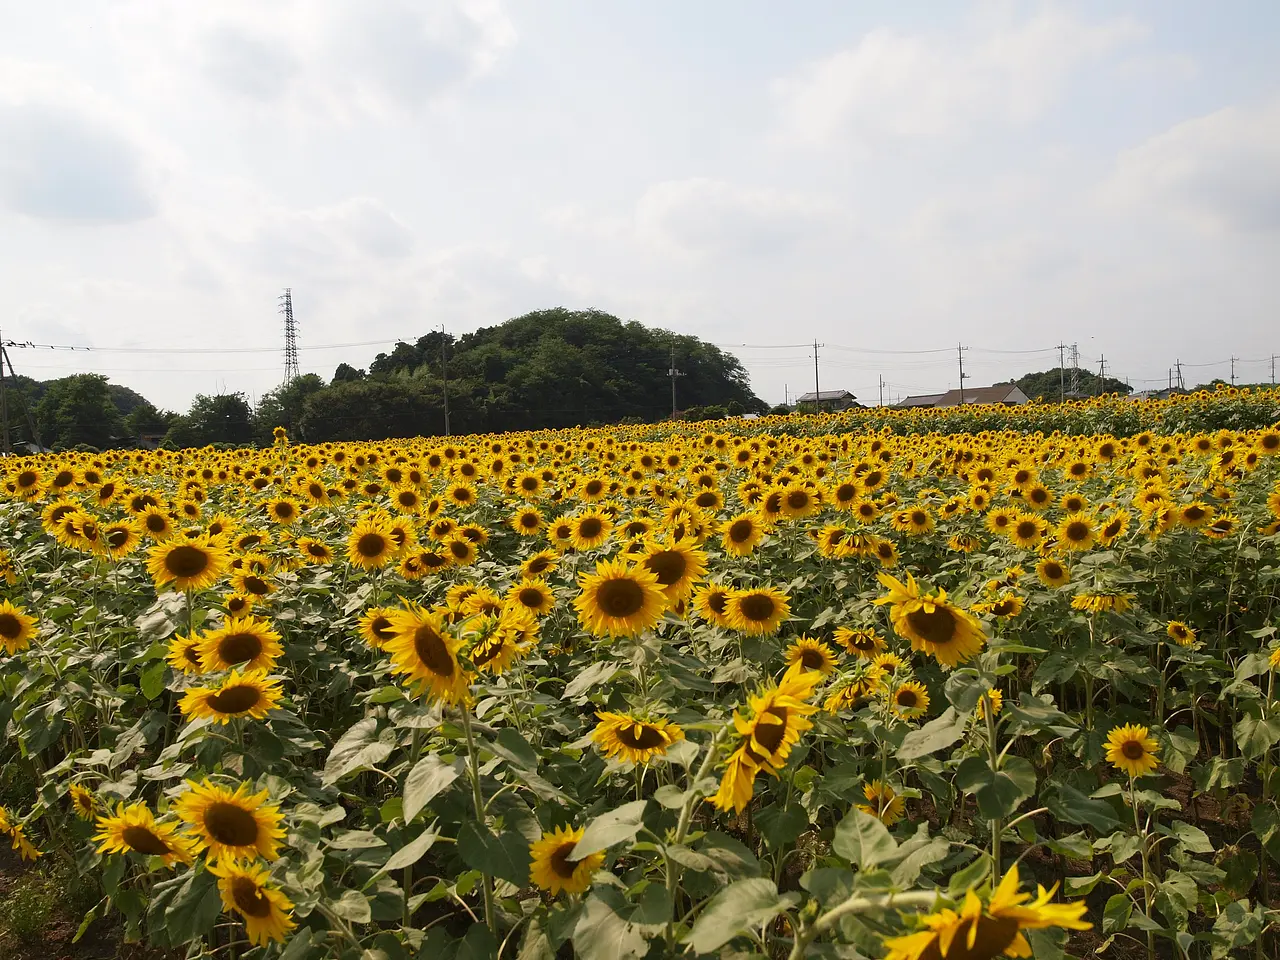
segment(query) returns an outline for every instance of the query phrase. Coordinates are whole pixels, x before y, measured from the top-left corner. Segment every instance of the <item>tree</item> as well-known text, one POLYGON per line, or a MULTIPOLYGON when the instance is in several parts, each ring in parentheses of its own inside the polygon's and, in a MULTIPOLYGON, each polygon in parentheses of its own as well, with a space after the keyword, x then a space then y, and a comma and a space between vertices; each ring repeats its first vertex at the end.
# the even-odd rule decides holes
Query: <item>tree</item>
POLYGON ((187 414, 176 419, 165 438, 165 444, 180 447, 202 446, 217 443, 248 446, 254 442, 254 425, 251 407, 242 392, 212 396, 197 394, 187 414))
POLYGON ((121 414, 126 417, 140 405, 148 402, 145 397, 130 388, 120 384, 109 383, 107 388, 112 401, 121 414))
POLYGON ((337 367, 331 382, 334 384, 342 382, 349 382, 366 378, 366 372, 362 369, 355 368, 344 362, 337 367))
POLYGON ((96 374, 79 374, 46 383, 36 410, 36 417, 44 444, 56 448, 69 448, 81 445, 102 449, 114 446, 124 433, 123 418, 111 398, 107 377, 96 374))
POLYGON ((125 427, 128 434, 137 439, 146 434, 164 434, 170 429, 177 415, 169 411, 162 412, 157 410, 150 402, 143 400, 140 404, 136 405, 125 418, 125 427))
POLYGON ((381 377, 355 381, 342 382, 307 396, 300 420, 301 432, 312 442, 398 438, 440 433, 443 419, 441 398, 428 384, 415 377, 381 377))
POLYGON ((263 395, 254 414, 258 442, 269 443, 272 438, 272 432, 276 426, 282 426, 293 433, 301 418, 307 397, 328 388, 318 374, 310 373, 295 378, 263 395))
POLYGON ((1032 400, 1041 399, 1047 401, 1056 401, 1062 396, 1062 385, 1065 380, 1068 396, 1090 396, 1115 393, 1128 395, 1133 389, 1123 381, 1108 376, 1104 381, 1091 371, 1083 368, 1078 370, 1054 368, 1047 371, 1025 374, 1016 381, 1017 386, 1032 400), (1071 384, 1073 376, 1078 376, 1079 394, 1071 394, 1071 384))

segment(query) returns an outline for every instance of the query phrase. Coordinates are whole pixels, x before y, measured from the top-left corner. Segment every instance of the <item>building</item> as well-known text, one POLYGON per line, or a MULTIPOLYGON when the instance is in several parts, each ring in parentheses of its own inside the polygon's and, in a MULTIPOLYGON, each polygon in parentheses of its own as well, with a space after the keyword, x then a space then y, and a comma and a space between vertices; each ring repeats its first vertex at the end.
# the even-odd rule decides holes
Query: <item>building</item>
POLYGON ((939 408, 957 406, 961 404, 997 404, 1020 405, 1029 403, 1029 397, 1013 382, 983 387, 970 387, 963 390, 952 390, 939 394, 909 396, 898 404, 898 408, 927 407, 939 408))
POLYGON ((799 397, 796 402, 797 406, 807 404, 815 406, 820 410, 835 411, 843 411, 858 406, 855 395, 846 390, 830 390, 828 391, 809 392, 799 397))

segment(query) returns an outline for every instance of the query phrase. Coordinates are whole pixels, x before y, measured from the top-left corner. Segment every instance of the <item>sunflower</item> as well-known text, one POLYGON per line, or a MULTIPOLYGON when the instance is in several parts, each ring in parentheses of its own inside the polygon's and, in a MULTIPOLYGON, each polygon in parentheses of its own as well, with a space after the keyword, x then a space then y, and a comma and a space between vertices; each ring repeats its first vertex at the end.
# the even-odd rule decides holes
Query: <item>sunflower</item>
POLYGON ((1000 535, 1007 535, 1019 513, 1011 507, 1002 507, 990 511, 987 515, 985 525, 990 532, 1000 535))
POLYGON ((321 541, 311 537, 303 537, 297 543, 297 547, 300 554, 307 563, 324 565, 331 563, 334 558, 334 554, 331 548, 321 541))
POLYGON ((233 617, 238 617, 246 615, 251 611, 258 598, 250 595, 236 592, 230 592, 224 596, 222 605, 224 610, 233 617))
POLYGON ((594 875, 604 862, 604 852, 593 853, 576 860, 571 859, 577 842, 582 839, 584 828, 559 828, 550 832, 544 832, 541 838, 530 845, 530 882, 554 896, 562 892, 576 894, 585 892, 590 886, 594 875))
POLYGON ((581 551, 592 549, 601 545, 606 541, 612 528, 612 523, 603 513, 596 511, 585 511, 568 521, 570 529, 568 540, 575 549, 581 551))
POLYGON ((1211 522, 1215 513, 1215 509, 1202 501, 1196 500, 1181 506, 1177 508, 1177 520, 1180 525, 1190 528, 1197 528, 1202 527, 1211 522))
POLYGON ((686 598, 691 594, 696 583, 704 576, 707 566, 707 558, 704 552, 686 541, 677 541, 669 543, 646 543, 646 551, 639 557, 638 565, 652 573, 657 579, 667 598, 668 604, 673 605, 686 598))
POLYGON ((829 713, 835 714, 846 708, 854 708, 864 700, 872 696, 881 686, 885 678, 885 673, 881 668, 867 661, 862 661, 852 674, 846 677, 835 686, 824 703, 823 709, 829 713))
POLYGON ((809 637, 802 636, 792 643, 783 654, 787 667, 797 667, 802 670, 813 670, 827 676, 835 671, 836 657, 834 652, 827 644, 809 637))
POLYGON ((251 784, 242 781, 234 790, 212 783, 207 777, 202 783, 186 780, 187 790, 178 797, 174 805, 175 812, 189 825, 188 832, 199 849, 207 851, 207 857, 212 862, 252 861, 260 857, 268 861, 277 859, 279 846, 285 835, 278 805, 268 802, 269 793, 265 788, 255 794, 250 794, 251 784))
POLYGON ((1052 902, 1058 885, 1049 890, 1039 887, 1037 897, 1029 903, 1031 895, 1018 891, 1019 881, 1018 867, 1013 865, 985 904, 973 889, 968 890, 960 913, 944 908, 923 918, 925 929, 915 933, 884 939, 884 945, 887 950, 884 960, 991 960, 999 956, 1030 957, 1033 951, 1022 930, 1061 927, 1077 930, 1089 930, 1093 925, 1081 919, 1088 909, 1086 903, 1060 904, 1052 902))
POLYGON ((1201 528, 1203 534, 1207 537, 1213 539, 1224 539, 1232 535, 1236 530, 1239 523, 1239 518, 1230 512, 1224 512, 1215 516, 1211 522, 1201 528))
POLYGON ((80 784, 70 784, 68 792, 72 808, 78 818, 85 820, 93 820, 96 806, 96 800, 92 791, 80 784))
POLYGON ((153 814, 143 801, 129 805, 119 803, 113 815, 99 816, 96 823, 99 832, 92 839, 98 843, 98 853, 121 853, 135 852, 147 856, 159 856, 167 866, 176 862, 193 863, 194 844, 191 839, 177 832, 177 824, 158 823, 153 814))
POLYGON ((1060 522, 1056 530, 1057 538, 1062 548, 1071 551, 1087 551, 1095 544, 1096 536, 1093 518, 1081 512, 1075 512, 1067 515, 1060 522))
POLYGON ((542 531, 545 525, 543 515, 540 510, 533 507, 525 507, 515 512, 509 520, 510 527, 518 534, 522 536, 535 536, 542 531))
POLYGON ((894 530, 912 536, 922 536, 931 532, 936 525, 933 517, 928 510, 920 506, 916 506, 896 512, 889 523, 894 530))
POLYGON ((987 613, 998 619, 1013 619, 1022 613, 1025 603, 1022 597, 1009 592, 1004 592, 996 599, 975 604, 973 608, 977 612, 987 613))
POLYGON ((1130 609, 1134 595, 1107 591, 1088 591, 1077 594, 1073 599, 1071 605, 1073 609, 1091 613, 1110 612, 1122 613, 1130 609))
POLYGON ((891 591, 874 602, 879 605, 890 604, 890 620, 899 635, 911 641, 912 648, 933 655, 943 666, 954 667, 969 660, 983 648, 985 637, 981 624, 965 610, 948 602, 945 590, 940 590, 935 594, 922 594, 910 573, 906 584, 887 574, 879 574, 879 582, 891 591))
POLYGON ((406 600, 406 609, 393 618, 395 636, 385 644, 385 649, 392 657, 392 673, 405 674, 406 685, 417 685, 417 695, 449 703, 456 703, 464 699, 469 687, 469 677, 458 660, 461 641, 445 628, 443 616, 406 600))
POLYGON ((821 556, 828 558, 840 558, 849 554, 848 543, 852 533, 846 525, 828 524, 813 534, 818 546, 818 551, 821 556))
POLYGON ((732 629, 751 636, 770 635, 777 632, 781 625, 790 615, 789 597, 779 589, 772 587, 758 587, 744 590, 736 590, 730 595, 726 616, 732 629))
POLYGON ((280 678, 267 676, 264 670, 241 672, 233 670, 218 687, 193 687, 186 690, 180 703, 180 709, 184 716, 196 719, 207 718, 224 725, 234 719, 246 717, 256 720, 264 719, 277 706, 282 695, 280 678))
POLYGON ((1109 546, 1126 533, 1131 517, 1128 511, 1120 510, 1110 516, 1103 525, 1098 534, 1099 541, 1105 546, 1109 546))
POLYGON ((744 512, 727 519, 721 526, 722 545, 727 553, 737 556, 747 556, 752 553, 763 537, 764 527, 758 514, 753 512, 744 512))
POLYGON ((1180 621, 1169 621, 1166 630, 1167 636, 1182 646, 1190 646, 1194 644, 1197 637, 1196 630, 1185 623, 1180 621))
POLYGON ((6 600, 0 600, 0 644, 9 655, 14 655, 27 648, 35 634, 35 619, 27 614, 24 608, 17 606, 6 600))
POLYGON ((1070 574, 1068 569, 1061 561, 1047 557, 1042 559, 1037 563, 1036 570, 1037 577, 1045 586, 1053 588, 1062 586, 1070 581, 1070 574))
POLYGON ((544 616, 550 613, 555 605, 555 597, 545 580, 538 579, 532 580, 526 579, 513 585, 508 592, 507 599, 538 616, 544 616))
POLYGON ((927 711, 930 700, 926 689, 921 683, 914 681, 908 681, 895 688, 889 698, 889 704, 895 715, 905 719, 911 719, 924 715, 927 711))
POLYGON ((175 590, 200 590, 211 586, 219 580, 227 570, 230 558, 225 548, 218 542, 205 536, 192 540, 185 539, 164 541, 151 548, 147 562, 148 570, 157 588, 172 585, 175 590))
POLYGON ((584 575, 578 579, 582 591, 575 602, 581 625, 595 636, 633 636, 651 627, 660 620, 666 606, 666 597, 656 575, 641 565, 630 565, 623 561, 600 561, 594 573, 584 575))
POLYGON ((866 660, 870 660, 887 647, 886 641, 873 630, 864 628, 841 627, 836 630, 834 636, 835 641, 845 647, 848 652, 866 660))
POLYGON ((168 649, 166 660, 172 668, 183 673, 198 674, 205 672, 199 649, 201 640, 198 636, 175 634, 168 642, 168 649))
POLYGON ((522 563, 520 568, 522 577, 532 579, 543 577, 553 572, 557 567, 559 558, 555 552, 550 550, 543 550, 533 554, 522 563))
POLYGON ((359 630, 361 638, 372 648, 376 650, 382 650, 395 635, 394 621, 400 611, 393 608, 381 607, 374 607, 364 612, 359 621, 359 630))
POLYGON ((205 634, 200 643, 200 658, 207 671, 217 671, 237 667, 243 670, 270 670, 283 653, 280 634, 275 631, 268 620, 250 615, 245 617, 231 617, 218 629, 205 634))
POLYGON ((1005 532, 1012 542, 1022 549, 1033 550, 1042 542, 1046 530, 1044 521, 1032 514, 1017 514, 1005 532))
POLYGON ((718 583, 711 583, 698 588, 693 595, 693 605, 697 615, 707 622, 717 626, 728 627, 729 622, 726 615, 732 590, 718 583))
POLYGON ((878 779, 864 785, 863 792, 867 803, 856 805, 858 810, 877 818, 886 826, 892 826, 903 818, 905 811, 905 800, 895 792, 891 786, 878 779))
POLYGON ((299 501, 290 497, 277 497, 267 502, 264 506, 267 516, 274 522, 287 526, 292 524, 301 516, 302 507, 299 501))
POLYGON ((821 508, 821 494, 819 490, 810 488, 800 483, 795 483, 784 487, 781 492, 780 511, 783 516, 792 519, 800 519, 816 513, 821 508))
POLYGON ((128 555, 139 547, 142 537, 138 523, 132 519, 113 522, 103 527, 100 534, 100 541, 106 553, 113 559, 120 559, 128 555))
POLYGON ((982 544, 978 538, 972 535, 961 532, 952 535, 948 541, 948 547, 955 552, 970 553, 980 548, 982 544))
POLYGON ((1001 691, 995 688, 990 688, 980 700, 975 711, 976 716, 980 718, 984 718, 984 709, 989 709, 993 718, 997 716, 1001 713, 1003 706, 1003 695, 1001 691))
POLYGON ((654 719, 610 712, 597 712, 599 722, 592 734, 592 738, 606 758, 618 758, 636 764, 646 763, 655 757, 663 756, 671 745, 684 739, 684 732, 679 726, 664 719, 654 719))
POLYGON ((398 550, 388 522, 381 518, 370 515, 359 520, 352 529, 348 537, 347 557, 350 563, 366 570, 378 569, 388 564, 398 550))
POLYGON ((899 552, 895 543, 887 538, 877 538, 870 550, 884 568, 891 568, 897 564, 899 557, 899 552))
POLYGON ((499 616, 484 616, 470 619, 464 624, 461 631, 465 639, 471 640, 467 655, 478 670, 498 677, 506 672, 517 659, 526 653, 531 643, 536 637, 536 623, 532 614, 517 605, 503 609, 499 616))
POLYGON ((294 905, 281 891, 270 885, 268 868, 260 864, 226 862, 209 865, 209 872, 219 878, 218 887, 225 912, 233 912, 241 917, 244 923, 246 936, 255 945, 264 946, 270 942, 284 942, 296 925, 290 912, 294 905))
POLYGON ((1135 778, 1154 771, 1159 763, 1156 756, 1160 748, 1158 743, 1150 737, 1147 726, 1128 724, 1114 728, 1109 732, 1106 743, 1106 758, 1117 770, 1135 778))
POLYGON ((774 777, 782 769, 801 734, 813 726, 807 717, 819 709, 808 703, 823 675, 815 671, 803 671, 791 668, 777 685, 770 683, 748 697, 749 716, 735 710, 734 722, 739 738, 739 744, 729 757, 719 790, 711 800, 718 809, 741 812, 750 801, 755 776, 762 770, 774 777))

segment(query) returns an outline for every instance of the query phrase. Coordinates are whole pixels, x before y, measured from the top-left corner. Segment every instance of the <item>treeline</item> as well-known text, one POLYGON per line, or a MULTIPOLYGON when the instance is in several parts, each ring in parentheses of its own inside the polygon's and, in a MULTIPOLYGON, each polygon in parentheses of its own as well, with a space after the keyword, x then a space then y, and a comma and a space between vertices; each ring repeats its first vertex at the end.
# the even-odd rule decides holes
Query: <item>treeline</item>
MULTIPOLYGON (((78 375, 43 384, 28 380, 20 385, 33 405, 43 444, 55 448, 152 445, 159 440, 167 447, 199 446, 212 443, 241 445, 269 443, 273 427, 283 424, 293 436, 312 442, 438 435, 445 433, 446 383, 449 432, 459 434, 661 420, 672 415, 670 364, 678 370, 676 404, 690 419, 766 412, 767 407, 750 389, 748 374, 736 358, 697 338, 654 329, 595 310, 572 311, 561 308, 535 312, 455 338, 435 331, 375 357, 366 370, 340 364, 331 381, 310 373, 267 393, 254 408, 243 394, 198 395, 185 415, 158 410, 142 397, 97 375, 78 375)), ((20 417, 11 417, 21 439, 31 439, 20 417)))

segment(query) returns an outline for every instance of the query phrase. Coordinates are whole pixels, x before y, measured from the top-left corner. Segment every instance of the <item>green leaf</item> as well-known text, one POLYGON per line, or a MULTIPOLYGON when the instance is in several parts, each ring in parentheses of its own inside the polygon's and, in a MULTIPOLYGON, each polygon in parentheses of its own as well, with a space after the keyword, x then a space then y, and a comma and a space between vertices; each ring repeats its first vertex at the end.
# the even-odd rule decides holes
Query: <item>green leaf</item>
POLYGON ((192 873, 187 882, 180 887, 170 901, 164 915, 165 928, 171 943, 183 944, 201 937, 211 930, 221 910, 221 901, 216 878, 204 869, 192 873))
POLYGON ((1262 757, 1280 738, 1280 717, 1263 718, 1252 715, 1246 715, 1237 720, 1235 728, 1235 742, 1245 756, 1252 759, 1262 757))
POLYGON ((148 667, 140 675, 140 688, 146 700, 154 700, 165 688, 165 676, 168 664, 163 660, 159 660, 148 667))
POLYGON ((1248 901, 1243 899, 1229 904, 1218 917, 1213 926, 1214 943, 1212 949, 1212 956, 1217 960, 1232 955, 1236 950, 1252 946, 1262 933, 1265 917, 1261 905, 1249 911, 1248 901))
POLYGON ((538 765, 538 755, 532 746, 514 728, 506 727, 498 731, 497 742, 502 749, 498 751, 504 758, 524 768, 536 770, 538 765))
POLYGON ((1223 883, 1224 888, 1234 896, 1241 897, 1247 894, 1252 888, 1258 876, 1259 865, 1257 856, 1252 851, 1242 850, 1239 853, 1222 861, 1220 865, 1225 875, 1223 883))
POLYGON ((907 734, 897 752, 897 758, 904 762, 921 758, 949 746, 962 738, 970 721, 968 715, 959 715, 953 707, 949 707, 940 716, 930 721, 920 728, 907 734))
POLYGON ((522 887, 529 883, 531 858, 528 842, 519 832, 508 830, 499 835, 492 834, 488 828, 473 821, 467 821, 461 827, 457 841, 458 853, 468 866, 522 887))
POLYGON ((404 793, 404 820, 409 823, 415 818, 422 808, 452 784, 459 776, 458 764, 447 763, 436 754, 428 754, 418 761, 411 770, 405 782, 404 793))
MULTIPOLYGON (((950 852, 950 843, 945 837, 937 836, 922 843, 915 843, 916 837, 903 844, 899 851, 908 851, 893 868, 891 874, 894 886, 898 888, 908 888, 914 885, 924 867, 944 860, 950 852)), ((922 825, 921 834, 928 828, 922 825)))
POLYGON ((580 672, 567 684, 563 693, 564 699, 574 700, 580 697, 594 685, 610 681, 619 668, 614 661, 600 661, 590 665, 580 672))
POLYGON ((494 935, 484 923, 473 923, 459 944, 457 951, 454 955, 454 960, 493 960, 497 955, 499 945, 494 935))
POLYGON ((433 845, 438 836, 433 829, 427 828, 418 837, 395 852, 382 867, 382 872, 388 872, 410 866, 418 862, 433 845))
POLYGON ((969 757, 961 765, 956 774, 956 785, 966 793, 976 797, 979 812, 988 820, 1006 817, 1036 791, 1036 772, 1030 762, 1020 757, 1008 757, 1000 770, 992 771, 987 760, 977 757, 969 757))
POLYGON ((648 951, 649 943, 637 927, 629 923, 615 911, 613 907, 598 896, 593 894, 584 901, 582 913, 574 930, 573 937, 574 955, 582 960, 630 960, 644 956, 648 951))
POLYGON ((1064 894, 1069 897, 1082 897, 1088 895, 1106 875, 1103 871, 1088 877, 1067 877, 1064 882, 1064 894))
POLYGON ((375 717, 366 717, 348 729, 334 746, 326 761, 322 776, 323 782, 327 785, 333 784, 344 777, 377 765, 389 755, 394 747, 392 739, 379 739, 378 722, 375 717))
POLYGON ((840 856, 864 870, 868 870, 890 858, 897 849, 897 844, 884 825, 879 819, 854 807, 836 827, 831 847, 840 856))
POLYGON ((348 889, 343 894, 341 898, 331 903, 331 909, 333 913, 342 918, 357 924, 370 923, 372 916, 370 901, 365 895, 356 890, 348 889))
POLYGON ((1043 802, 1055 818, 1074 824, 1089 825, 1102 832, 1111 831, 1122 825, 1114 810, 1105 800, 1092 799, 1069 785, 1059 783, 1053 784, 1051 790, 1042 791, 1041 798, 1043 802))
POLYGON ((734 882, 716 894, 703 909, 691 929, 682 940, 692 948, 695 953, 704 954, 718 950, 738 935, 768 922, 788 908, 798 898, 793 894, 788 897, 780 896, 773 881, 761 877, 734 882))
POLYGON ((731 880, 760 876, 761 872, 760 864, 753 853, 736 838, 712 830, 697 846, 697 851, 713 861, 715 870, 731 880))
POLYGON ((770 849, 775 850, 793 842, 809 825, 809 817, 803 808, 795 804, 784 807, 774 804, 763 808, 754 816, 754 824, 770 849))
POLYGON ((1182 821, 1176 821, 1166 826, 1162 824, 1157 827, 1161 833, 1174 838, 1183 849, 1191 853, 1211 853, 1215 850, 1212 842, 1206 833, 1198 827, 1182 821))
POLYGON ((591 854, 596 853, 623 841, 632 839, 642 826, 642 819, 648 804, 647 799, 630 802, 597 817, 587 826, 582 837, 576 844, 567 859, 571 861, 579 861, 591 854))
POLYGON ((1132 901, 1127 893, 1117 893, 1109 898, 1104 908, 1103 927, 1103 934, 1117 933, 1127 928, 1133 909, 1132 901))

